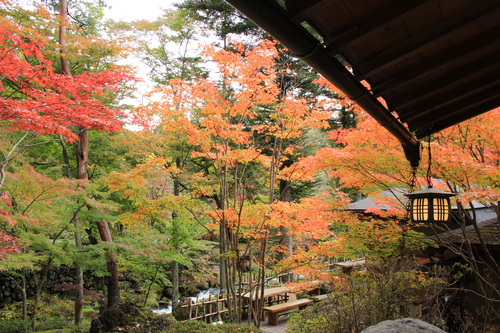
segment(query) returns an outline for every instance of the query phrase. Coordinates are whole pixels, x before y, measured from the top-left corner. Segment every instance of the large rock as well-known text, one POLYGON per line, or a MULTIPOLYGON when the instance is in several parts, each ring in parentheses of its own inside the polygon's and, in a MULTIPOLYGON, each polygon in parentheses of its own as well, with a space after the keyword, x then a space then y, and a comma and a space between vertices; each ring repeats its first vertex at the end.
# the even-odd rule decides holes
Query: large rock
POLYGON ((377 325, 371 326, 362 331, 361 333, 446 333, 446 332, 433 325, 418 319, 408 318, 393 320, 388 320, 378 323, 377 325))
POLYGON ((117 328, 128 326, 141 319, 143 319, 139 309, 130 304, 122 303, 109 308, 108 308, 101 313, 99 317, 92 320, 91 326, 90 333, 95 333, 110 332, 117 328))
POLYGON ((149 311, 141 314, 140 310, 131 304, 122 303, 103 311, 99 317, 94 319, 91 324, 90 333, 105 333, 109 332, 132 333, 151 333, 164 332, 175 320, 169 315, 157 315, 149 311))

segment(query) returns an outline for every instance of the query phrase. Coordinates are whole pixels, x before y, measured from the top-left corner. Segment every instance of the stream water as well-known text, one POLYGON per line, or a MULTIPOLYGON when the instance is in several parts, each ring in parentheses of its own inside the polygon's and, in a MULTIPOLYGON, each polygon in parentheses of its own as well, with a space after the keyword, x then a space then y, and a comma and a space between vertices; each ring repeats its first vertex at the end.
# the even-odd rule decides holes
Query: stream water
MULTIPOLYGON (((198 300, 209 298, 210 296, 217 295, 221 292, 219 288, 208 288, 208 289, 200 291, 199 293, 195 295, 190 297, 190 298, 195 299, 200 299, 198 300)), ((159 314, 170 314, 172 311, 172 305, 171 300, 167 300, 169 301, 163 301, 160 303, 158 308, 152 309, 150 310, 153 312, 159 314)))

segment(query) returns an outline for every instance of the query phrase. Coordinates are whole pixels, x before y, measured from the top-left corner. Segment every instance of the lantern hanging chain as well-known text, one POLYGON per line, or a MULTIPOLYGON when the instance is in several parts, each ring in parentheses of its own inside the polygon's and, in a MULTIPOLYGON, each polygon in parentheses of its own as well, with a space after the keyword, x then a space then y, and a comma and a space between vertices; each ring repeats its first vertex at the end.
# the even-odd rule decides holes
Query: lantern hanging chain
POLYGON ((431 173, 432 156, 431 151, 431 138, 429 134, 428 139, 428 166, 426 174, 426 178, 427 184, 429 188, 432 188, 431 173))
POLYGON ((418 167, 412 167, 410 181, 410 188, 412 188, 412 189, 416 186, 417 180, 416 176, 417 168, 418 167))

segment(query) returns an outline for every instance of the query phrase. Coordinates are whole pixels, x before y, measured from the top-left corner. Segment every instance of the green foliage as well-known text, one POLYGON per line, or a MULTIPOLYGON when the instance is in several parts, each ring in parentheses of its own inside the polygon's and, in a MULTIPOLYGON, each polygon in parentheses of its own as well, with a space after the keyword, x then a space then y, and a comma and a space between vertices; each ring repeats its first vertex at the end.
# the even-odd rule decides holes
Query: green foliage
POLYGON ((263 34, 261 29, 260 29, 252 22, 247 18, 241 14, 233 7, 224 1, 222 0, 185 0, 181 3, 176 4, 177 7, 186 10, 188 16, 193 18, 195 20, 204 28, 224 40, 229 34, 240 34, 248 36, 252 35, 260 38, 263 34))
POLYGON ((235 333, 239 332, 244 333, 261 333, 262 331, 253 326, 240 324, 229 324, 213 325, 204 323, 204 322, 191 320, 184 323, 178 322, 171 325, 164 333, 187 333, 191 332, 204 333, 235 333))
POLYGON ((200 33, 199 28, 199 24, 186 14, 186 10, 165 10, 162 15, 152 21, 140 20, 129 23, 125 22, 113 22, 112 26, 117 34, 123 35, 132 44, 136 46, 135 53, 149 69, 149 77, 155 82, 161 85, 167 85, 169 80, 178 78, 189 79, 195 79, 208 76, 208 70, 203 68, 204 60, 192 46, 194 44, 196 36, 200 33))
POLYGON ((29 332, 30 320, 14 319, 0 319, 0 333, 24 333, 29 332))
MULTIPOLYGON (((71 323, 73 316, 73 300, 70 298, 62 298, 53 295, 43 294, 42 299, 41 309, 39 313, 35 331, 32 330, 31 319, 22 320, 21 315, 21 308, 19 304, 12 304, 3 308, 0 314, 0 333, 14 333, 47 332, 53 332, 84 333, 88 332, 90 323, 87 319, 80 326, 76 327, 71 323)), ((28 309, 32 307, 32 302, 29 302, 28 309)))
POLYGON ((244 333, 257 333, 262 332, 261 330, 252 325, 238 324, 224 324, 220 326, 222 328, 224 333, 235 333, 239 332, 244 333))

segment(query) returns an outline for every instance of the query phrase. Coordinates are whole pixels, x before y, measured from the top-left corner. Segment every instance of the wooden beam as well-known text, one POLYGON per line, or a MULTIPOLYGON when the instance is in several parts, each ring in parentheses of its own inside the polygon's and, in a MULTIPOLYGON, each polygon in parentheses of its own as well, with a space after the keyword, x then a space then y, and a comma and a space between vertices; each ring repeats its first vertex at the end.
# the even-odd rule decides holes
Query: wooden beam
POLYGON ((390 8, 384 8, 363 21, 361 26, 338 36, 325 41, 326 51, 332 55, 338 54, 355 44, 363 40, 367 39, 394 24, 402 21, 413 14, 415 11, 428 4, 430 0, 423 1, 421 0, 406 0, 404 1, 398 1, 391 5, 390 8))
MULTIPOLYGON (((403 86, 414 82, 428 75, 434 75, 452 62, 457 61, 478 53, 492 46, 500 44, 500 27, 497 27, 482 34, 481 36, 472 38, 463 42, 451 49, 445 51, 435 56, 427 61, 423 61, 419 66, 412 66, 406 70, 400 70, 397 74, 397 78, 393 77, 385 83, 380 84, 372 87, 372 92, 375 97, 379 97, 384 95, 403 86)), ((485 63, 481 61, 483 66, 488 66, 488 62, 500 60, 500 55, 495 54, 484 59, 485 63)), ((480 67, 481 63, 473 66, 480 67)))
POLYGON ((447 20, 437 25, 431 27, 423 31, 412 38, 407 39, 392 48, 387 50, 376 57, 371 58, 367 61, 356 66, 358 72, 357 79, 361 81, 388 68, 405 59, 437 44, 445 42, 451 35, 459 33, 464 30, 469 29, 472 24, 476 24, 491 17, 500 11, 497 1, 487 1, 479 3, 469 10, 465 10, 459 15, 454 16, 447 20))
POLYGON ((287 7, 290 19, 295 23, 299 24, 307 19, 311 14, 316 12, 321 9, 325 6, 331 3, 331 0, 310 0, 308 1, 301 1, 301 6, 296 6, 296 0, 292 6, 287 7))
POLYGON ((436 133, 447 128, 451 126, 456 125, 462 122, 477 116, 490 111, 500 106, 500 96, 495 96, 497 97, 486 101, 484 101, 479 105, 472 106, 459 111, 463 112, 455 115, 453 117, 434 122, 430 131, 428 130, 420 129, 416 130, 416 137, 421 140, 430 134, 436 133))
POLYGON ((500 85, 498 85, 467 98, 460 100, 448 105, 418 113, 418 117, 414 117, 415 119, 406 123, 410 126, 410 131, 422 130, 427 127, 431 130, 435 132, 435 128, 434 124, 447 127, 443 124, 449 124, 453 125, 487 111, 487 110, 483 110, 486 105, 490 110, 499 106, 500 100, 500 85))
MULTIPOLYGON (((500 51, 498 53, 464 68, 458 69, 451 75, 446 75, 444 78, 436 80, 427 84, 424 91, 419 91, 414 95, 399 99, 399 105, 396 98, 392 100, 391 111, 396 111, 400 114, 404 114, 409 110, 416 108, 423 109, 438 107, 448 101, 452 101, 465 95, 472 91, 476 90, 476 87, 485 87, 495 81, 500 77, 500 62, 497 60, 500 59, 500 51), (468 78, 477 76, 478 72, 485 73, 471 82, 467 82, 468 78), (464 84, 460 83, 463 80, 464 84), (448 92, 442 93, 447 90, 448 92), (448 89, 455 87, 454 89, 448 89)), ((410 119, 402 119, 405 121, 410 119)))

